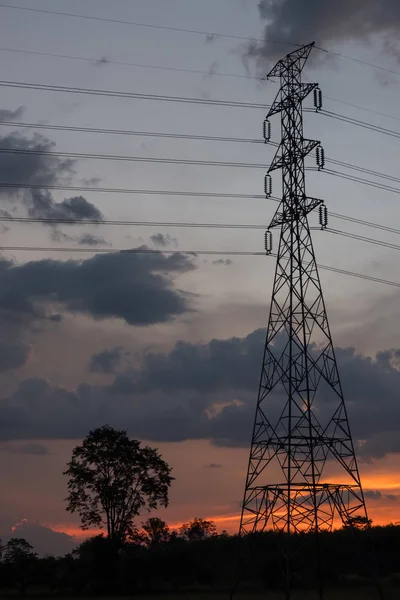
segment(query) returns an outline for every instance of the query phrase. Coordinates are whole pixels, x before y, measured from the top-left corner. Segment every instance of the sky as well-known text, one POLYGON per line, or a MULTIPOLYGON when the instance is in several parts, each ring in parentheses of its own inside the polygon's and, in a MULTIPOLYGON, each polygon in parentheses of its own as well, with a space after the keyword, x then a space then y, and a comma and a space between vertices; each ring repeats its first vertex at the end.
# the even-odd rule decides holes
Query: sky
MULTIPOLYGON (((273 257, 187 254, 198 250, 263 252, 263 230, 185 229, 161 224, 176 222, 267 225, 277 207, 271 200, 242 198, 263 193, 264 169, 84 159, 14 152, 24 150, 215 161, 269 165, 276 149, 264 144, 192 140, 43 129, 52 126, 260 139, 266 110, 57 92, 4 86, 5 81, 269 105, 279 87, 260 78, 294 45, 316 41, 318 48, 306 68, 303 79, 320 83, 325 109, 398 132, 400 67, 398 32, 400 9, 394 0, 340 3, 333 12, 329 1, 304 1, 299 13, 297 0, 168 0, 10 0, 0 7, 0 121, 0 148, 15 150, 0 154, 0 182, 33 184, 34 189, 0 188, 1 216, 75 220, 74 224, 0 222, 3 249, 0 261, 0 471, 3 491, 0 500, 0 535, 5 538, 15 531, 33 541, 40 552, 62 553, 82 539, 78 518, 65 512, 66 481, 62 474, 73 448, 93 428, 106 423, 127 429, 130 435, 158 448, 174 471, 169 508, 157 513, 174 526, 197 516, 215 519, 219 529, 237 530, 274 269, 273 257), (235 194, 235 198, 172 196, 99 192, 95 187, 235 194), (120 251, 142 246, 182 254, 129 254, 120 251), (150 226, 87 224, 87 220, 160 223, 150 226), (90 19, 23 10, 18 7, 94 16, 90 19), (132 22, 175 29, 137 26, 132 22), (48 186, 77 188, 48 190, 48 186)), ((375 523, 397 522, 400 502, 399 314, 398 288, 322 270, 320 272, 370 515, 375 523)), ((397 176, 398 139, 308 111, 303 119, 307 138, 320 140, 328 157, 397 176)), ((397 194, 311 171, 306 174, 308 195, 324 198, 329 211, 397 228, 400 217, 397 194)), ((316 230, 313 236, 318 263, 399 283, 397 251, 316 230)), ((331 217, 331 228, 398 244, 397 234, 368 228, 331 217)), ((279 117, 273 117, 272 140, 280 140, 279 117)), ((273 194, 280 195, 278 172, 273 177, 273 194)))

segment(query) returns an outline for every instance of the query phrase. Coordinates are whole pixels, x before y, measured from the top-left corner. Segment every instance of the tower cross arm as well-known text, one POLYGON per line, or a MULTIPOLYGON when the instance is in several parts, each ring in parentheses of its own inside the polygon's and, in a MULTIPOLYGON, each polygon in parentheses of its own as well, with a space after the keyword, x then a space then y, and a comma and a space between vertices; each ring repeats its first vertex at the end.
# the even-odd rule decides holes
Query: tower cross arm
POLYGON ((312 91, 318 87, 318 83, 308 83, 300 85, 298 92, 297 90, 295 94, 288 95, 287 97, 282 98, 282 90, 279 91, 267 115, 267 119, 274 115, 282 112, 289 109, 293 104, 294 100, 297 103, 301 103, 312 91))
POLYGON ((315 45, 315 41, 311 43, 301 47, 290 53, 278 62, 271 70, 267 75, 267 79, 275 77, 280 77, 296 62, 298 62, 301 70, 303 69, 306 62, 311 52, 315 45))
POLYGON ((319 206, 325 202, 321 199, 310 197, 306 197, 304 198, 294 198, 292 202, 287 199, 282 200, 275 214, 270 223, 269 228, 270 229, 281 226, 285 223, 291 222, 301 217, 309 214, 319 206))
POLYGON ((282 143, 281 143, 269 168, 267 173, 270 173, 275 170, 282 168, 291 164, 291 163, 295 157, 300 155, 304 158, 315 148, 320 145, 320 142, 315 140, 310 140, 304 139, 301 146, 301 142, 298 149, 294 152, 289 153, 284 147, 282 143))

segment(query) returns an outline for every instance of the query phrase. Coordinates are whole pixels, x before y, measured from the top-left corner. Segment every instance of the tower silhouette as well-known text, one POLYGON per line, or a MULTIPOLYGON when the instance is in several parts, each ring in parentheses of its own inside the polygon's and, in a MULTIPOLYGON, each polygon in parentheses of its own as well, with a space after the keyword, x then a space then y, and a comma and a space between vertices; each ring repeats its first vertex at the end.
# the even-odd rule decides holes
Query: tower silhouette
MULTIPOLYGON (((310 44, 294 51, 278 62, 267 78, 280 78, 281 88, 268 114, 264 129, 267 142, 270 134, 269 118, 281 112, 282 140, 266 176, 266 195, 270 194, 271 172, 282 169, 283 196, 269 228, 280 227, 280 236, 271 304, 240 526, 240 536, 270 529, 283 534, 316 533, 316 540, 321 532, 342 525, 368 526, 367 513, 330 330, 308 222, 309 213, 319 208, 321 228, 327 224, 326 208, 321 200, 307 196, 305 186, 305 157, 316 148, 318 166, 323 167, 324 153, 318 141, 304 139, 302 102, 313 91, 316 108, 320 107, 321 93, 316 84, 301 82, 302 71, 314 44, 310 44)), ((267 254, 272 249, 269 229, 265 237, 267 254)))

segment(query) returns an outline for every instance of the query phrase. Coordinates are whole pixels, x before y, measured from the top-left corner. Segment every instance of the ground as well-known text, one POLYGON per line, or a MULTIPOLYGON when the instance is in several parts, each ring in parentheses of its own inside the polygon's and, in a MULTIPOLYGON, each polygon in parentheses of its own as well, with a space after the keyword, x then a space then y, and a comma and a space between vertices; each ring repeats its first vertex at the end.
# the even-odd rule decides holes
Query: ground
MULTIPOLYGON (((360 589, 338 590, 331 592, 327 591, 324 596, 324 600, 382 600, 377 592, 378 591, 365 588, 360 589)), ((134 600, 229 600, 229 594, 216 594, 208 593, 204 594, 194 593, 182 593, 173 595, 149 595, 137 597, 134 600)), ((285 595, 282 593, 267 592, 263 594, 253 594, 239 593, 235 596, 235 600, 285 600, 285 595)), ((318 595, 314 592, 299 592, 292 595, 291 600, 318 600, 318 595)), ((398 600, 400 596, 400 590, 387 589, 385 592, 384 600, 398 600)))

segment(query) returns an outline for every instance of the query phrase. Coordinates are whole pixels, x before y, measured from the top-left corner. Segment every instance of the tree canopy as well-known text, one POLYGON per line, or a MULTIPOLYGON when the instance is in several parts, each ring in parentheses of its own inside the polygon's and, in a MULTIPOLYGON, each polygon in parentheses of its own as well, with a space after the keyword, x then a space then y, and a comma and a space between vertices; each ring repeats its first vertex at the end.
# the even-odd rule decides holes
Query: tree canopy
POLYGON ((180 529, 180 534, 184 537, 191 541, 204 539, 210 537, 216 536, 217 532, 215 524, 213 521, 206 520, 202 518, 195 517, 193 521, 183 524, 180 529))
POLYGON ((141 445, 138 440, 130 439, 125 430, 118 430, 106 425, 89 432, 82 444, 75 447, 70 461, 64 474, 69 478, 68 483, 67 511, 79 514, 82 529, 86 530, 91 527, 106 528, 108 537, 119 545, 134 534, 134 518, 142 511, 149 511, 168 504, 168 492, 172 481, 171 470, 156 449, 141 445))

